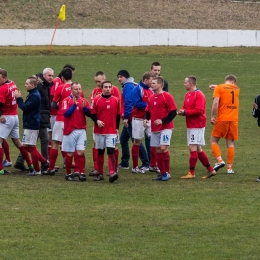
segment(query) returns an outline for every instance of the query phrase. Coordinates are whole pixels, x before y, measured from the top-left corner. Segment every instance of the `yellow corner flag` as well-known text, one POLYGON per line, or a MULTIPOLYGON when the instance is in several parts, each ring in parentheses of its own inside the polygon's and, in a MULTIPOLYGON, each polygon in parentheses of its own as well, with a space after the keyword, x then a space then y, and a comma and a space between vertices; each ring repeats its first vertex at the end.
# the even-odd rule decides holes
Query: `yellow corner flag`
POLYGON ((58 18, 59 19, 62 21, 64 21, 66 19, 65 14, 66 10, 66 6, 67 5, 63 4, 60 9, 60 10, 58 18))

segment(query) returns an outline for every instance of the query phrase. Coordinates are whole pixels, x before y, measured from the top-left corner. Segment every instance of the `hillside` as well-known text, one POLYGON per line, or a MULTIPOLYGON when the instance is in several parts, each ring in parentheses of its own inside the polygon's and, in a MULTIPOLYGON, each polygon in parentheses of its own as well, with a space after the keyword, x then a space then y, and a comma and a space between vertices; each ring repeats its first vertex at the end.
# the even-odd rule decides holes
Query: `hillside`
POLYGON ((65 21, 60 23, 59 28, 181 28, 185 29, 189 28, 194 29, 260 29, 260 18, 259 20, 260 6, 259 1, 252 3, 235 3, 228 0, 147 0, 140 1, 140 0, 68 0, 44 0, 40 1, 30 0, 6 0, 0 2, 1 18, 0 29, 13 28, 53 28, 61 5, 66 3, 67 7, 67 16, 65 21))

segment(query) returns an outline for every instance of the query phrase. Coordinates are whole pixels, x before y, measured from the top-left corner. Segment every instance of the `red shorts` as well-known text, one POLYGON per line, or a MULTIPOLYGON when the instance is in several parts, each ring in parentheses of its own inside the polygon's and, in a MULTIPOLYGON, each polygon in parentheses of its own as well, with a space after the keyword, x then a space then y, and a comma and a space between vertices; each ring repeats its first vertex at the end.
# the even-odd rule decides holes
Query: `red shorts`
POLYGON ((238 122, 234 121, 219 121, 215 122, 212 132, 212 136, 215 137, 221 138, 234 140, 238 140, 238 122))

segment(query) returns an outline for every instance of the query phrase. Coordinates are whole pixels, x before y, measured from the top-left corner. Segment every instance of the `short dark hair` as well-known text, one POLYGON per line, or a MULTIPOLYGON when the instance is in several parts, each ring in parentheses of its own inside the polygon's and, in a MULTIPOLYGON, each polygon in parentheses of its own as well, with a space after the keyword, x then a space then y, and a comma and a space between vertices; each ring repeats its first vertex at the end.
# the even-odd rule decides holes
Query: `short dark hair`
POLYGON ((192 75, 191 75, 187 77, 189 81, 190 82, 194 85, 196 85, 196 77, 192 75))
POLYGON ((73 65, 69 64, 65 64, 63 67, 63 69, 66 68, 68 68, 72 70, 73 71, 75 71, 75 67, 73 65))
POLYGON ((80 85, 80 83, 78 82, 72 82, 71 84, 71 88, 75 85, 80 85))
POLYGON ((3 78, 7 78, 8 75, 6 70, 4 69, 0 69, 0 76, 1 74, 3 78))
POLYGON ((154 80, 156 80, 158 84, 162 85, 163 88, 164 83, 164 79, 160 76, 156 76, 158 77, 154 77, 154 80))
POLYGON ((145 72, 142 77, 142 81, 144 81, 146 79, 151 79, 149 78, 154 77, 154 74, 151 72, 145 72))
POLYGON ((234 81, 236 83, 237 80, 235 76, 230 74, 231 75, 226 76, 225 81, 234 81))
POLYGON ((102 82, 101 87, 102 89, 105 83, 110 83, 112 87, 112 82, 110 81, 105 81, 103 82, 102 82))
POLYGON ((104 72, 100 71, 99 71, 95 73, 95 77, 100 76, 105 76, 104 72))
POLYGON ((72 79, 72 70, 69 68, 65 68, 61 71, 61 75, 66 81, 67 79, 67 81, 72 79))
POLYGON ((151 69, 153 69, 153 66, 161 66, 159 62, 153 62, 151 66, 151 69))

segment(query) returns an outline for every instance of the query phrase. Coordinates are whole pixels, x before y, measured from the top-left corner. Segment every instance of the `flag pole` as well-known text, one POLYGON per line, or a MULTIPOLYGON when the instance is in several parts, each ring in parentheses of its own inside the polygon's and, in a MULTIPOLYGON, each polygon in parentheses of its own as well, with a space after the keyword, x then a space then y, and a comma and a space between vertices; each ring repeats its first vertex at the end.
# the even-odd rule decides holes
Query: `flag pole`
POLYGON ((56 30, 58 27, 60 21, 59 17, 56 22, 54 31, 51 42, 49 47, 49 51, 51 51, 52 47, 53 40, 56 32, 56 30))

